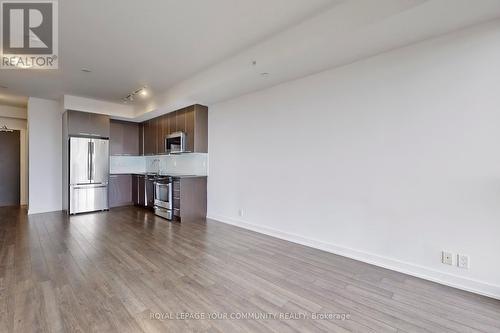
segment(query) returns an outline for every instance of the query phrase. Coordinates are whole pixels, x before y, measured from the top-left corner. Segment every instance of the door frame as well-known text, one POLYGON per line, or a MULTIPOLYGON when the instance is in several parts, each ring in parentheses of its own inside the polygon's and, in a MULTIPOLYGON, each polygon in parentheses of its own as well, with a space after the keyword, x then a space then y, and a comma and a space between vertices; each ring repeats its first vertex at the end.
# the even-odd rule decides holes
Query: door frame
POLYGON ((16 130, 20 131, 20 205, 24 206, 28 205, 29 199, 29 156, 28 137, 29 133, 28 128, 28 123, 26 118, 18 118, 4 117, 0 116, 0 126, 6 125, 9 129, 16 130))
MULTIPOLYGON (((0 130, 0 136, 4 135, 7 133, 14 133, 19 136, 17 137, 19 138, 18 145, 18 150, 19 158, 17 170, 18 188, 17 205, 15 206, 19 206, 23 205, 22 194, 22 175, 21 168, 22 170, 23 148, 22 150, 23 140, 22 131, 19 129, 9 128, 11 127, 7 126, 8 130, 0 130)), ((14 141, 11 141, 12 144, 14 144, 14 141)))

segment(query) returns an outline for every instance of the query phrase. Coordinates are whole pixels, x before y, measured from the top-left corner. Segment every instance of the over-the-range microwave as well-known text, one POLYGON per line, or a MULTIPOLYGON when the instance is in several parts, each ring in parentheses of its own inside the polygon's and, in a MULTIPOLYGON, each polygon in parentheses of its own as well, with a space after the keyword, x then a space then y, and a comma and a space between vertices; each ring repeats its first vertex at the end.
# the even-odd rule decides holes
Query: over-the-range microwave
POLYGON ((187 152, 186 149, 186 134, 183 132, 176 132, 167 136, 165 140, 165 152, 167 153, 174 154, 178 154, 187 152))

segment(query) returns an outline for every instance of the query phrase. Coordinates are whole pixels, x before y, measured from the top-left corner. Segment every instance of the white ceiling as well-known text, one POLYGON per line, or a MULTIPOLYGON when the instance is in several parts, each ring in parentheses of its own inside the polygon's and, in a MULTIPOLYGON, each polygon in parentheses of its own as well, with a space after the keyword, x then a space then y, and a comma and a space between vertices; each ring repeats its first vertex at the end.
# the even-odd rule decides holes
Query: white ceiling
POLYGON ((138 103, 135 110, 136 120, 143 120, 191 103, 211 104, 235 96, 348 63, 399 47, 500 17, 500 0, 230 0, 159 0, 155 1, 65 0, 60 2, 60 69, 56 71, 8 70, 0 71, 0 85, 8 86, 12 93, 55 99, 67 94, 117 102, 129 92, 146 84, 154 94, 143 103, 138 103), (80 72, 83 67, 91 69, 92 73, 80 72), (261 72, 269 72, 268 76, 262 77, 261 72))
POLYGON ((173 84, 248 47, 269 36, 301 21, 337 2, 330 0, 151 0, 147 1, 127 0, 59 0, 60 70, 4 70, 0 76, 0 85, 8 86, 10 91, 42 98, 60 98, 64 93, 118 102, 131 91, 145 85, 156 91, 164 91, 173 84), (81 68, 89 68, 93 73, 82 73, 81 68))

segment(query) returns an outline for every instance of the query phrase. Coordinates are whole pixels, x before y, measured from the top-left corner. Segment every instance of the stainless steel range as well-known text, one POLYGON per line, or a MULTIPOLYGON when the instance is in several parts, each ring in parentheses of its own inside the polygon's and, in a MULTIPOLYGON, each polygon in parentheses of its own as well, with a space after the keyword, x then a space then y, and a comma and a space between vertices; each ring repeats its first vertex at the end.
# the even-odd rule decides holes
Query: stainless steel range
POLYGON ((171 221, 173 217, 173 205, 172 201, 173 197, 172 195, 173 191, 173 181, 171 177, 164 177, 158 176, 154 183, 154 211, 156 215, 163 217, 171 221))

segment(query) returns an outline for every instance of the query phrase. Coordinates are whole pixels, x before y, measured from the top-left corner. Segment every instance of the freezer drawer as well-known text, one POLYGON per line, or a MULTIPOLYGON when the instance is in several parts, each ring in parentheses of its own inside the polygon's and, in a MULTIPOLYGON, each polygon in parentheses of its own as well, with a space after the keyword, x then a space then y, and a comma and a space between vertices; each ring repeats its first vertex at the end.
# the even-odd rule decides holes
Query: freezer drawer
POLYGON ((96 211, 105 210, 109 209, 108 200, 108 185, 101 185, 97 186, 93 185, 78 185, 76 186, 70 186, 70 214, 75 214, 79 213, 96 211))
POLYGON ((173 219, 172 210, 167 209, 160 207, 156 206, 155 205, 154 210, 155 215, 162 217, 166 219, 171 220, 173 219))

